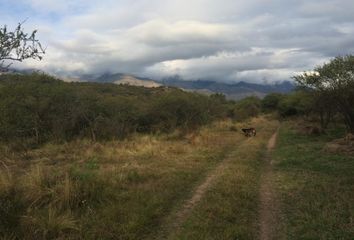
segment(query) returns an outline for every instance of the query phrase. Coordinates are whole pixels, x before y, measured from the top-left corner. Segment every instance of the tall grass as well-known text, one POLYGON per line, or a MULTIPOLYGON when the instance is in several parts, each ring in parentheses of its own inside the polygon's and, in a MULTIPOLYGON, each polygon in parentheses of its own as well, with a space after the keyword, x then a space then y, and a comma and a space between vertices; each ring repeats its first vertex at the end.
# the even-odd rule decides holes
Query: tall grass
POLYGON ((157 231, 164 217, 170 214, 175 204, 183 200, 210 169, 214 167, 237 142, 244 138, 240 133, 228 130, 234 125, 230 120, 200 129, 197 133, 185 136, 177 132, 167 135, 136 135, 128 139, 94 143, 90 141, 74 141, 62 144, 47 143, 40 148, 31 150, 24 155, 6 152, 6 159, 13 164, 11 168, 0 167, 0 230, 2 238, 27 239, 143 239, 157 231))
POLYGON ((0 169, 0 192, 1 194, 5 194, 11 191, 11 190, 14 186, 13 174, 12 173, 6 165, 4 163, 4 169, 0 169))
POLYGON ((22 221, 21 224, 26 232, 26 238, 35 239, 59 239, 57 238, 65 239, 65 235, 69 234, 73 231, 78 231, 76 220, 72 216, 70 212, 61 212, 54 207, 48 206, 47 208, 36 211, 22 217, 22 221))

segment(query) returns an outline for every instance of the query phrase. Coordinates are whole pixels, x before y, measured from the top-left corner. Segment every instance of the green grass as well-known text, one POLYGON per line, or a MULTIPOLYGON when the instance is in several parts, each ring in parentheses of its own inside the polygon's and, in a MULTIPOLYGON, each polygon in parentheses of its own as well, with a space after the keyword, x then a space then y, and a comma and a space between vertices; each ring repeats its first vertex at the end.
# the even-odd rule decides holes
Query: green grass
POLYGON ((202 240, 213 239, 256 239, 258 236, 258 227, 259 183, 266 143, 274 132, 277 125, 276 121, 265 121, 263 120, 252 123, 258 130, 257 137, 248 139, 235 149, 228 157, 232 159, 228 164, 228 167, 212 185, 205 195, 198 206, 192 211, 191 215, 182 227, 182 231, 171 238, 176 239, 198 239, 202 240))
POLYGON ((328 240, 333 239, 354 239, 354 157, 344 155, 328 153, 323 151, 324 145, 331 140, 344 135, 343 129, 331 129, 326 135, 316 136, 311 136, 299 134, 295 129, 296 122, 285 122, 282 126, 277 147, 273 155, 275 166, 275 177, 274 182, 279 194, 288 239, 324 239, 328 240))
MULTIPOLYGON (((156 136, 138 135, 128 140, 93 143, 87 140, 75 141, 62 144, 47 144, 38 149, 22 152, 14 152, 5 145, 0 146, 0 239, 135 239, 155 239, 187 199, 193 195, 193 191, 221 161, 227 159, 227 167, 215 180, 178 231, 169 229, 168 235, 172 239, 190 240, 203 239, 257 239, 259 230, 259 189, 266 143, 277 127, 277 121, 259 118, 250 123, 236 124, 229 122, 220 122, 204 128, 197 134, 191 134, 181 138, 178 134, 156 136), (258 131, 256 138, 245 138, 241 133, 233 130, 239 129, 244 125, 253 125, 258 131)), ((282 213, 282 224, 288 239, 354 239, 354 157, 338 154, 331 154, 321 151, 327 142, 344 135, 344 130, 331 129, 327 135, 313 136, 302 135, 296 132, 296 122, 284 122, 281 127, 278 144, 272 155, 273 163, 273 178, 282 213)))

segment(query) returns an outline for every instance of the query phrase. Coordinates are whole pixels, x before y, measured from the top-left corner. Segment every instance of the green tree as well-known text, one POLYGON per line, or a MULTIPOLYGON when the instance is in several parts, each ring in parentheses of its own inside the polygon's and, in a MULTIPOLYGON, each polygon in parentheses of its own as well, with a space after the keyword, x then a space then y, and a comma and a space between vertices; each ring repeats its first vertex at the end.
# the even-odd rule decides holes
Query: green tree
POLYGON ((262 107, 263 111, 267 112, 272 111, 274 111, 278 109, 278 106, 283 97, 284 97, 283 94, 277 93, 273 93, 269 94, 262 99, 262 107))
POLYGON ((313 96, 310 92, 306 91, 298 90, 282 98, 278 105, 278 109, 280 116, 285 117, 293 116, 298 115, 303 115, 308 116, 313 110, 313 100, 314 100, 313 96))
POLYGON ((354 66, 354 55, 348 55, 346 56, 340 56, 333 59, 330 62, 315 68, 313 73, 304 73, 294 77, 299 86, 304 87, 313 91, 324 99, 331 99, 332 102, 337 110, 343 117, 348 130, 352 133, 354 133, 354 66))
POLYGON ((145 130, 156 132, 158 131, 163 132, 169 132, 177 128, 187 132, 207 123, 211 118, 209 109, 208 108, 208 97, 196 94, 184 92, 180 90, 169 92, 154 100, 148 112, 145 116, 142 116, 141 123, 145 130))
POLYGON ((45 51, 39 41, 36 37, 37 30, 35 30, 30 33, 25 33, 22 27, 22 23, 19 23, 17 27, 13 31, 9 31, 6 25, 0 29, 0 71, 7 71, 8 69, 14 61, 21 62, 24 60, 29 58, 41 60, 43 55, 45 51))
POLYGON ((240 121, 245 120, 245 119, 258 116, 260 114, 261 106, 261 101, 258 97, 254 96, 251 96, 238 101, 237 101, 234 107, 234 111, 233 116, 234 119, 240 121))

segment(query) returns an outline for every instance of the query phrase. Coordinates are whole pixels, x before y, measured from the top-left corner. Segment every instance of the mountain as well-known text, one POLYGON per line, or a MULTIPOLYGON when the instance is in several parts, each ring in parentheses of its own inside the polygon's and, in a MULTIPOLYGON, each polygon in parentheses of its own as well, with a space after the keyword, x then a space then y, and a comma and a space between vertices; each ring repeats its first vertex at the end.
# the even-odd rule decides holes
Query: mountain
MULTIPOLYGON (((221 93, 225 95, 227 99, 234 100, 238 100, 250 96, 256 96, 262 98, 270 93, 283 93, 285 94, 291 92, 295 87, 293 83, 289 81, 285 81, 273 84, 264 84, 248 83, 243 81, 236 83, 226 83, 202 80, 191 81, 185 80, 178 76, 166 78, 161 81, 155 81, 151 79, 136 76, 129 74, 118 73, 114 74, 106 73, 102 75, 92 74, 79 75, 81 76, 73 78, 65 77, 60 78, 65 81, 79 81, 94 82, 111 83, 146 87, 153 88, 162 86, 175 87, 180 88, 186 91, 191 91, 209 95, 215 93, 221 93)), ((25 70, 14 71, 18 73, 27 74, 36 71, 32 69, 25 70)))
POLYGON ((270 84, 264 84, 248 83, 243 81, 233 84, 202 80, 192 81, 184 80, 177 76, 164 79, 161 81, 155 81, 151 79, 139 77, 132 75, 119 73, 113 74, 106 73, 100 76, 87 75, 79 77, 84 81, 97 82, 106 82, 120 84, 125 84, 137 86, 152 87, 157 87, 164 86, 175 87, 190 91, 198 92, 204 94, 222 93, 229 99, 236 100, 251 96, 256 96, 261 98, 270 93, 290 93, 294 88, 294 84, 288 81, 284 81, 280 83, 270 84))
POLYGON ((179 78, 173 78, 175 77, 163 80, 163 84, 167 86, 179 87, 185 89, 194 90, 198 92, 203 92, 208 91, 214 93, 221 93, 225 94, 228 99, 232 99, 236 100, 244 98, 248 96, 257 96, 261 98, 270 93, 287 93, 291 92, 294 88, 294 84, 288 81, 283 82, 274 84, 259 84, 243 82, 243 81, 236 83, 232 84, 209 81, 198 80, 196 81, 186 81, 179 78))
POLYGON ((119 73, 115 74, 104 73, 106 74, 100 75, 102 76, 95 77, 91 75, 84 75, 80 77, 82 80, 91 82, 95 82, 112 83, 125 85, 140 86, 146 87, 149 88, 153 88, 162 86, 162 84, 147 78, 142 78, 132 75, 119 73))
POLYGON ((115 84, 129 85, 136 86, 141 86, 149 88, 154 88, 162 86, 162 84, 156 82, 151 80, 143 80, 133 77, 135 76, 127 75, 123 75, 121 79, 114 81, 115 84))

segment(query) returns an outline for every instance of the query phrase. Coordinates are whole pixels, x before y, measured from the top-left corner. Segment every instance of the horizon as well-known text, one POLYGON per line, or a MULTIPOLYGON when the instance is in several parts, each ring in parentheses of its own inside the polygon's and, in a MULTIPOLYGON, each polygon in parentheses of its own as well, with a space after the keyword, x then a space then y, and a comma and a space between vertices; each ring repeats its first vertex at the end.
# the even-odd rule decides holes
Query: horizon
MULTIPOLYGON (((133 75, 135 74, 123 73, 116 73, 106 72, 98 74, 90 74, 79 76, 72 76, 74 77, 56 75, 43 71, 39 69, 23 69, 9 68, 7 72, 0 72, 0 74, 12 73, 29 74, 36 72, 42 73, 49 76, 56 78, 65 82, 93 82, 100 83, 100 82, 104 83, 107 81, 100 81, 99 79, 105 76, 111 77, 112 76, 118 75, 132 77, 138 80, 145 81, 151 81, 159 83, 178 82, 190 82, 211 83, 215 83, 229 85, 236 85, 245 83, 245 84, 269 86, 288 84, 295 86, 294 81, 289 79, 285 80, 280 80, 268 82, 267 81, 251 82, 242 80, 236 81, 224 81, 220 80, 218 81, 211 79, 185 79, 178 75, 170 76, 160 79, 153 79, 148 77, 133 75)), ((111 80, 106 82, 111 83, 111 80)))
POLYGON ((12 29, 20 22, 26 20, 23 26, 27 33, 38 28, 38 38, 48 50, 42 61, 29 61, 13 64, 18 69, 35 68, 57 76, 79 76, 84 74, 125 73, 157 80, 177 75, 186 80, 206 79, 212 81, 234 83, 242 81, 250 83, 272 83, 286 80, 291 81, 290 77, 313 68, 326 62, 336 56, 354 53, 354 17, 351 13, 354 3, 348 0, 273 1, 253 0, 249 2, 225 0, 221 1, 201 0, 190 2, 173 0, 167 1, 156 0, 152 1, 139 0, 132 3, 126 0, 114 1, 86 1, 22 0, 18 1, 0 0, 0 23, 12 29))

